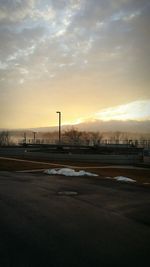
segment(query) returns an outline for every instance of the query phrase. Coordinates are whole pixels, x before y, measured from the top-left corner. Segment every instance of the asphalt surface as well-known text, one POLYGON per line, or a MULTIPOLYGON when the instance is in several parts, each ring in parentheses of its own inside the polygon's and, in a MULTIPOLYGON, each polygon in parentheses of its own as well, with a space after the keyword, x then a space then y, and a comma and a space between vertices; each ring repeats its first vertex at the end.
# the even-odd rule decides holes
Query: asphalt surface
POLYGON ((150 247, 150 189, 145 186, 141 186, 92 177, 77 177, 49 176, 45 174, 38 173, 0 172, 0 266, 23 267, 28 266, 35 267, 39 266, 54 267, 81 267, 126 266, 148 266, 150 247))

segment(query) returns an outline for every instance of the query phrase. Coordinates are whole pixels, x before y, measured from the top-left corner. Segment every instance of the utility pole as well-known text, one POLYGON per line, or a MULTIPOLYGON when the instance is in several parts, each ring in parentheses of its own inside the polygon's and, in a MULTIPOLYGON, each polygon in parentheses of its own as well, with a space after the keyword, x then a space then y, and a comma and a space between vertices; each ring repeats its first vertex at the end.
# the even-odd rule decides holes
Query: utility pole
POLYGON ((26 145, 26 131, 24 134, 24 142, 26 145))
POLYGON ((34 139, 33 137, 34 143, 35 145, 36 141, 36 132, 33 132, 33 135, 34 139))
POLYGON ((61 112, 59 111, 55 112, 59 115, 59 146, 61 143, 61 112))

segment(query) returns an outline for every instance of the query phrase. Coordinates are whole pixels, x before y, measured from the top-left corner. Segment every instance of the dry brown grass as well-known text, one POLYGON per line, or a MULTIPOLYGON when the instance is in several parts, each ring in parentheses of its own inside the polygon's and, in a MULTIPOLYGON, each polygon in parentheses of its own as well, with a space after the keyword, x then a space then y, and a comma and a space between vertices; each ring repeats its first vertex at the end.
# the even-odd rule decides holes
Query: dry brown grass
MULTIPOLYGON (((62 162, 56 163, 61 165, 59 166, 62 167, 61 164, 71 165, 74 166, 79 166, 81 169, 81 166, 85 166, 85 168, 90 165, 93 168, 88 168, 87 171, 92 172, 99 174, 100 178, 110 177, 121 176, 130 177, 128 178, 135 179, 139 184, 148 183, 150 184, 150 169, 147 168, 143 169, 137 169, 117 168, 107 168, 107 166, 106 165, 104 169, 99 168, 95 168, 101 165, 97 164, 84 163, 80 163, 62 162)), ((44 163, 32 162, 9 160, 4 159, 0 159, 0 171, 16 171, 40 169, 55 168, 56 168, 54 162, 45 164, 44 163)))
POLYGON ((13 160, 0 159, 0 171, 20 171, 24 170, 41 169, 45 169, 49 167, 53 167, 51 165, 47 165, 40 163, 41 164, 37 164, 37 162, 33 163, 34 162, 17 161, 13 160))

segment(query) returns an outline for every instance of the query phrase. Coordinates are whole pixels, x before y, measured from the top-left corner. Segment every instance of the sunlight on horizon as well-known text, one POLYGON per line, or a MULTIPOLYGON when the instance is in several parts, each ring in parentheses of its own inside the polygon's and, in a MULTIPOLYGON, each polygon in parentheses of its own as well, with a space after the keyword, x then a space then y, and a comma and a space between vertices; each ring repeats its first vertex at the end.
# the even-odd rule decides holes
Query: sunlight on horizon
POLYGON ((99 112, 95 114, 95 119, 104 120, 104 121, 113 120, 145 120, 150 119, 150 100, 145 100, 141 101, 135 101, 127 104, 121 105, 114 107, 112 107, 102 110, 99 112))
POLYGON ((127 120, 135 120, 139 121, 146 120, 150 120, 150 100, 145 100, 141 101, 136 101, 128 103, 129 104, 120 105, 113 107, 108 107, 110 108, 103 109, 98 112, 94 114, 90 117, 78 118, 77 120, 70 122, 72 121, 69 121, 62 124, 64 125, 70 124, 73 125, 77 125, 81 123, 89 122, 99 120, 105 121, 116 120, 126 121, 127 120))

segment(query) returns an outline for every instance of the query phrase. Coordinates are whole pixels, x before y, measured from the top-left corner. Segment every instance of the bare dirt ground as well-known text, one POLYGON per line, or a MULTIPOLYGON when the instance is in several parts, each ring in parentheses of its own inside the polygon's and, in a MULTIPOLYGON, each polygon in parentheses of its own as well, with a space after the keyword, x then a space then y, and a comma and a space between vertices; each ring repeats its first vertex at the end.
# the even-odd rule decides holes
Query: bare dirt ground
POLYGON ((40 163, 37 164, 36 160, 35 163, 31 161, 32 162, 22 160, 18 160, 10 159, 11 160, 5 159, 0 159, 0 171, 17 171, 37 169, 46 169, 51 167, 55 167, 55 165, 40 163))
POLYGON ((150 186, 150 169, 148 168, 143 168, 127 166, 108 166, 97 164, 86 163, 68 162, 65 161, 61 162, 41 162, 24 160, 16 159, 2 159, 1 157, 0 162, 0 171, 15 171, 34 170, 38 170, 52 168, 57 168, 68 167, 76 169, 85 169, 90 172, 93 172, 99 175, 99 178, 104 178, 108 177, 112 178, 116 176, 124 176, 129 178, 134 179, 140 184, 145 184, 146 186, 150 186))

